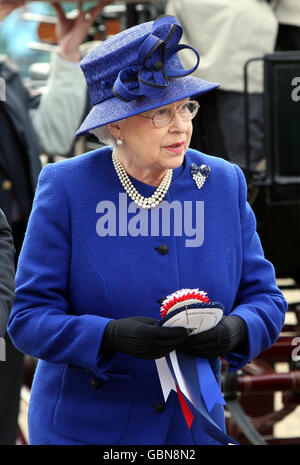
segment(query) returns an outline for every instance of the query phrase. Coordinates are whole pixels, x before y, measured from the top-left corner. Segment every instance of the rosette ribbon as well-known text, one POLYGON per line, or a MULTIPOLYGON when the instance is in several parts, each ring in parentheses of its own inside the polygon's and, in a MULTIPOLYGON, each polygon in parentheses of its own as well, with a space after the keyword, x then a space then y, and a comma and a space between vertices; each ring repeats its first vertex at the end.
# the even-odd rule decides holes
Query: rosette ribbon
POLYGON ((172 16, 163 16, 154 22, 152 30, 140 46, 138 53, 137 65, 128 67, 121 70, 113 86, 114 95, 124 101, 130 101, 142 96, 149 97, 153 97, 158 95, 169 86, 170 80, 186 76, 194 72, 197 68, 200 61, 200 57, 198 51, 190 46, 178 43, 182 39, 183 30, 180 24, 176 18, 172 16), (182 49, 188 49, 193 51, 197 58, 195 66, 187 70, 182 67, 179 60, 169 60, 182 49))
POLYGON ((238 444, 235 440, 228 436, 222 429, 211 417, 210 413, 216 404, 225 404, 220 387, 216 380, 215 376, 207 359, 200 358, 191 356, 181 351, 173 351, 165 357, 156 360, 156 364, 161 385, 165 401, 167 400, 172 389, 177 393, 179 402, 187 424, 190 429, 195 417, 197 418, 205 432, 221 444, 238 444))

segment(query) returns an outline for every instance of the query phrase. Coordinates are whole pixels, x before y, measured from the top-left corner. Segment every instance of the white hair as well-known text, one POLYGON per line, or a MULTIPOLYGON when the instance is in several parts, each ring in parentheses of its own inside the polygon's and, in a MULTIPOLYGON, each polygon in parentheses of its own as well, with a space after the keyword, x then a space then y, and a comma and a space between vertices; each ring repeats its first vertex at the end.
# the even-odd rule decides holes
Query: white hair
POLYGON ((115 145, 116 142, 108 127, 108 125, 103 125, 105 126, 98 127, 94 129, 90 130, 90 132, 94 134, 98 139, 101 142, 107 145, 115 145))

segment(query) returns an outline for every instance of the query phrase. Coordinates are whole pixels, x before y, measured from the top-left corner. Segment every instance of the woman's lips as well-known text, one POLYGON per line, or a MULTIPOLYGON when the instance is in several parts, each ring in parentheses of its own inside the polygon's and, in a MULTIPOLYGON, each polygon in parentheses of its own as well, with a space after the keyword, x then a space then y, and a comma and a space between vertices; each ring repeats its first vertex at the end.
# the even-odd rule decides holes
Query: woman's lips
POLYGON ((184 147, 184 142, 180 142, 182 143, 173 144, 169 146, 165 146, 164 148, 169 151, 176 154, 180 154, 182 151, 184 147))

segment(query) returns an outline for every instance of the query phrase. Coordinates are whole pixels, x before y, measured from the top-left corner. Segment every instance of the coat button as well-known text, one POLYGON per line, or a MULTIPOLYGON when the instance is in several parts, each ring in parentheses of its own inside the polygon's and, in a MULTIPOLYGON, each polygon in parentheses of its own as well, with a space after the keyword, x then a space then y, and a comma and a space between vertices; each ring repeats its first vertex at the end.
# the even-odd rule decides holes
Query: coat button
POLYGON ((162 413, 165 409, 165 405, 162 403, 155 403, 153 407, 156 412, 158 413, 162 413))
POLYGON ((2 183, 2 189, 3 189, 7 191, 11 190, 12 188, 12 182, 9 180, 4 180, 2 183))
POLYGON ((101 382, 99 378, 93 378, 91 382, 91 387, 92 385, 93 389, 97 390, 98 389, 101 387, 101 382))
POLYGON ((168 253, 168 246, 166 244, 162 244, 157 247, 156 246, 156 250, 161 254, 164 255, 168 253))
POLYGON ((160 71, 163 67, 163 63, 160 61, 155 61, 153 64, 153 69, 156 71, 160 71))

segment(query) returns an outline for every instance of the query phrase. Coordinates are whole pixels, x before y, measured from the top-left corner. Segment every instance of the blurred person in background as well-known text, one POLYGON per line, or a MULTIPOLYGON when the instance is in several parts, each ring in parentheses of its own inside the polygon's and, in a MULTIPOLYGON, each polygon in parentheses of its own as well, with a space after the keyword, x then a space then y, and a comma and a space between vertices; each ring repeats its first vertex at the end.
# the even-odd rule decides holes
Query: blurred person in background
POLYGON ((2 341, 6 331, 6 325, 13 301, 14 297, 15 280, 14 253, 13 239, 12 236, 11 229, 8 224, 3 212, 0 208, 0 362, 5 361, 5 345, 2 341))
MULTIPOLYGON (((267 53, 272 53, 275 49, 278 26, 278 22, 272 6, 267 0, 244 0, 240 2, 235 0, 167 0, 166 13, 177 15, 186 32, 182 40, 199 50, 201 58, 201 75, 204 79, 211 80, 211 76, 222 85, 218 90, 206 96, 201 97, 201 109, 196 118, 194 133, 191 146, 207 153, 221 157, 238 164, 242 169, 246 169, 246 158, 244 122, 244 65, 249 58, 260 57, 267 53)), ((261 165, 264 157, 263 142, 263 108, 262 104, 263 86, 263 71, 260 63, 252 63, 249 68, 250 146, 250 160, 251 168, 257 170, 261 165)), ((189 57, 185 57, 185 65, 190 66, 189 57)))
POLYGON ((300 4, 299 0, 275 0, 274 5, 274 10, 279 23, 279 27, 277 39, 276 49, 283 51, 300 50, 300 4))
POLYGON ((30 75, 30 66, 34 63, 45 61, 49 63, 50 55, 49 51, 38 50, 30 45, 35 42, 36 43, 40 41, 39 22, 26 19, 25 13, 40 15, 49 15, 53 14, 53 8, 48 2, 30 1, 21 8, 15 8, 5 19, 1 24, 0 33, 0 53, 5 54, 16 64, 20 73, 26 80, 30 75))
MULTIPOLYGON (((41 167, 40 154, 63 155, 68 153, 74 141, 74 134, 84 114, 87 94, 85 81, 79 66, 80 56, 79 48, 94 20, 108 2, 101 2, 87 11, 83 11, 82 2, 78 2, 78 16, 73 19, 66 18, 64 11, 59 3, 53 3, 58 19, 56 30, 59 51, 53 55, 50 74, 47 84, 47 91, 42 95, 33 94, 25 87, 17 70, 7 57, 2 57, 0 63, 0 76, 5 84, 0 106, 0 207, 4 212, 12 229, 16 251, 15 261, 17 262, 32 205, 33 197, 41 167)), ((0 365, 0 444, 15 444, 17 436, 17 426, 20 390, 23 374, 23 355, 13 347, 6 333, 6 342, 7 362, 0 365)), ((0 23, 15 8, 22 6, 24 2, 7 2, 7 0, 0 0, 0 23)))

